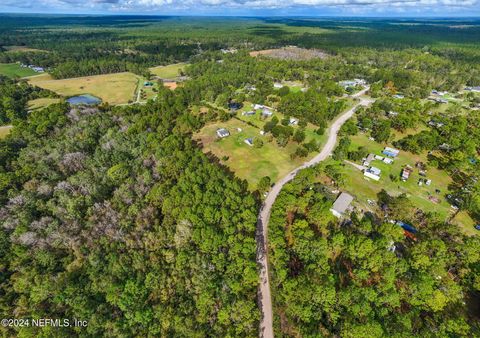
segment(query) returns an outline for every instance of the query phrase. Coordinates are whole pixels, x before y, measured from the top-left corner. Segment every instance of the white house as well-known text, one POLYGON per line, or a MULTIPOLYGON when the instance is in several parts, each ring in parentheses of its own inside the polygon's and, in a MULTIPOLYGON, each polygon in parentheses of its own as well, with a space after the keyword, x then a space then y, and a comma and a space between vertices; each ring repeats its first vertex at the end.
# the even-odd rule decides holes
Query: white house
POLYGON ((290 117, 289 121, 289 125, 298 125, 299 121, 298 119, 291 117, 290 117))
POLYGON ((376 180, 374 181, 379 181, 380 177, 379 176, 372 173, 367 170, 364 171, 364 176, 371 179, 376 180))
POLYGON ((353 200, 353 195, 352 197, 349 193, 342 192, 338 197, 330 210, 334 216, 338 218, 342 217, 349 207, 353 200))
POLYGON ((229 136, 230 134, 228 130, 224 128, 221 128, 217 130, 216 133, 219 138, 224 138, 229 136))
POLYGON ((364 171, 364 176, 366 177, 374 180, 377 181, 380 179, 381 170, 378 168, 372 166, 368 169, 364 171))
POLYGON ((264 105, 258 104, 254 104, 253 107, 254 110, 263 109, 264 107, 264 105))

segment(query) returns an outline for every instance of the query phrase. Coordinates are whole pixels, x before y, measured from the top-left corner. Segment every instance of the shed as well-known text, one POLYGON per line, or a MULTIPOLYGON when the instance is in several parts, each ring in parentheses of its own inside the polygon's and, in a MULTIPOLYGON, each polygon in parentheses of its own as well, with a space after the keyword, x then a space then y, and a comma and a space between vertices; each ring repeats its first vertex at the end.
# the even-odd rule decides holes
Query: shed
POLYGON ((248 138, 244 140, 245 143, 250 146, 253 146, 253 138, 248 138))
POLYGON ((339 218, 342 217, 345 212, 346 212, 353 200, 353 196, 347 193, 343 192, 338 196, 338 197, 330 210, 333 214, 335 216, 339 218))
POLYGON ((385 155, 386 155, 390 157, 394 157, 398 156, 398 155, 400 151, 397 149, 396 149, 389 147, 385 147, 385 149, 381 152, 385 155))
POLYGON ((224 128, 221 128, 216 131, 218 137, 223 138, 228 137, 230 134, 228 130, 224 128))
POLYGON ((290 117, 289 121, 289 125, 298 125, 299 121, 299 120, 293 117, 290 117))

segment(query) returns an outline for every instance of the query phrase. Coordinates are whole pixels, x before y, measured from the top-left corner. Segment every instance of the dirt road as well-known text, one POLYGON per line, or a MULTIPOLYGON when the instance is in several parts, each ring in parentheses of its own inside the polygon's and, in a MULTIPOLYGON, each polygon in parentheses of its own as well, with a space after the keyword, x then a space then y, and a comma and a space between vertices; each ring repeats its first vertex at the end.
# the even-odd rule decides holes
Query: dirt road
POLYGON ((260 211, 257 221, 257 232, 256 236, 257 244, 257 263, 260 269, 260 274, 259 301, 262 312, 262 317, 260 323, 260 337, 269 338, 273 338, 273 320, 271 296, 270 290, 267 243, 268 224, 272 207, 283 186, 294 178, 298 171, 316 164, 326 159, 332 152, 336 144, 337 138, 337 134, 340 128, 354 113, 357 108, 362 105, 365 106, 373 102, 373 100, 362 97, 369 89, 367 88, 351 96, 361 100, 349 110, 338 117, 332 124, 328 130, 328 139, 321 152, 312 159, 301 166, 295 169, 284 177, 274 185, 268 194, 260 211))

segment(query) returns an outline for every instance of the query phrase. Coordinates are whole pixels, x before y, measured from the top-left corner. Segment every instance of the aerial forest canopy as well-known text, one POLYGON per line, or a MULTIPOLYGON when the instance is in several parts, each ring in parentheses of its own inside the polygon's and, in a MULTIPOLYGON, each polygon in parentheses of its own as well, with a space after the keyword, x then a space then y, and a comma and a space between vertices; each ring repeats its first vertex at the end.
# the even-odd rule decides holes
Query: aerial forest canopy
MULTIPOLYGON (((185 108, 183 97, 163 90, 154 103, 141 107, 100 110, 92 108, 71 108, 61 103, 33 113, 15 129, 12 136, 1 143, 1 248, 1 311, 4 316, 13 313, 23 317, 39 316, 43 318, 83 318, 90 321, 86 333, 91 336, 132 336, 136 335, 179 336, 252 336, 256 332, 259 315, 255 300, 257 282, 254 235, 257 206, 254 199, 246 190, 246 185, 209 161, 187 136, 176 131, 176 120, 185 108)), ((72 328, 65 328, 54 333, 59 336, 73 334, 72 328)), ((19 333, 32 334, 31 328, 22 328, 19 333)))
POLYGON ((475 336, 478 331, 469 324, 475 320, 471 309, 477 306, 480 281, 478 274, 480 255, 478 238, 464 237, 456 227, 439 221, 432 215, 416 215, 410 218, 416 208, 403 196, 393 198, 384 192, 378 197, 387 205, 387 213, 393 217, 400 215, 404 219, 421 219, 421 233, 418 242, 406 240, 401 228, 396 225, 384 222, 374 214, 353 214, 350 222, 339 223, 328 211, 332 204, 331 197, 315 179, 316 175, 331 171, 326 168, 307 169, 283 190, 277 201, 271 217, 269 239, 273 272, 273 290, 278 311, 276 320, 277 330, 286 336, 307 336, 382 337, 410 336, 417 337, 462 336, 475 336))
POLYGON ((282 337, 480 337, 480 49, 480 20, 387 20, 263 18, 204 18, 137 16, 28 16, 0 14, 0 313, 2 318, 76 318, 89 322, 87 327, 0 327, 1 335, 25 337, 258 337, 262 318, 258 253, 268 256, 275 336, 282 337), (284 186, 272 206, 266 253, 258 251, 261 240, 259 213, 271 187, 324 149, 337 118, 350 112, 349 119, 339 128, 338 139, 322 163, 298 172, 296 178, 284 186), (93 105, 69 104, 72 97, 106 93, 118 99, 93 105), (332 210, 338 194, 349 191, 355 204, 336 219, 332 210), (378 182, 364 178, 365 170, 384 171, 378 182), (388 159, 383 150, 394 146, 401 155, 388 159), (415 234, 409 233, 398 224, 414 224, 415 234), (402 181, 404 171, 416 173, 413 179, 402 181), (300 51, 301 55, 285 53, 285 49, 300 51))

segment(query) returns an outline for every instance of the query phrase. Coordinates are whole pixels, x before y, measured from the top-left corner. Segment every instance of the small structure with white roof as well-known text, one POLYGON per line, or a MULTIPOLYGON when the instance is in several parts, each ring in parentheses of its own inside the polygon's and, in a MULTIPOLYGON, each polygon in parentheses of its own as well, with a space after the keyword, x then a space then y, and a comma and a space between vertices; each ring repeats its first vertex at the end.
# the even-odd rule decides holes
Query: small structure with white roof
POLYGON ((279 89, 284 87, 283 84, 277 82, 275 83, 274 84, 274 88, 279 89))
POLYGON ((230 134, 230 133, 227 129, 223 128, 221 128, 217 130, 216 133, 219 138, 224 138, 229 136, 230 134))
POLYGON ((391 157, 397 157, 400 151, 397 149, 396 149, 389 147, 385 147, 385 148, 382 152, 383 154, 388 156, 391 157))
POLYGON ((343 192, 338 196, 338 197, 330 210, 335 217, 340 218, 341 218, 344 214, 349 208, 354 198, 350 194, 343 192))
POLYGON ((253 146, 253 138, 248 138, 244 140, 245 143, 250 146, 253 146))

